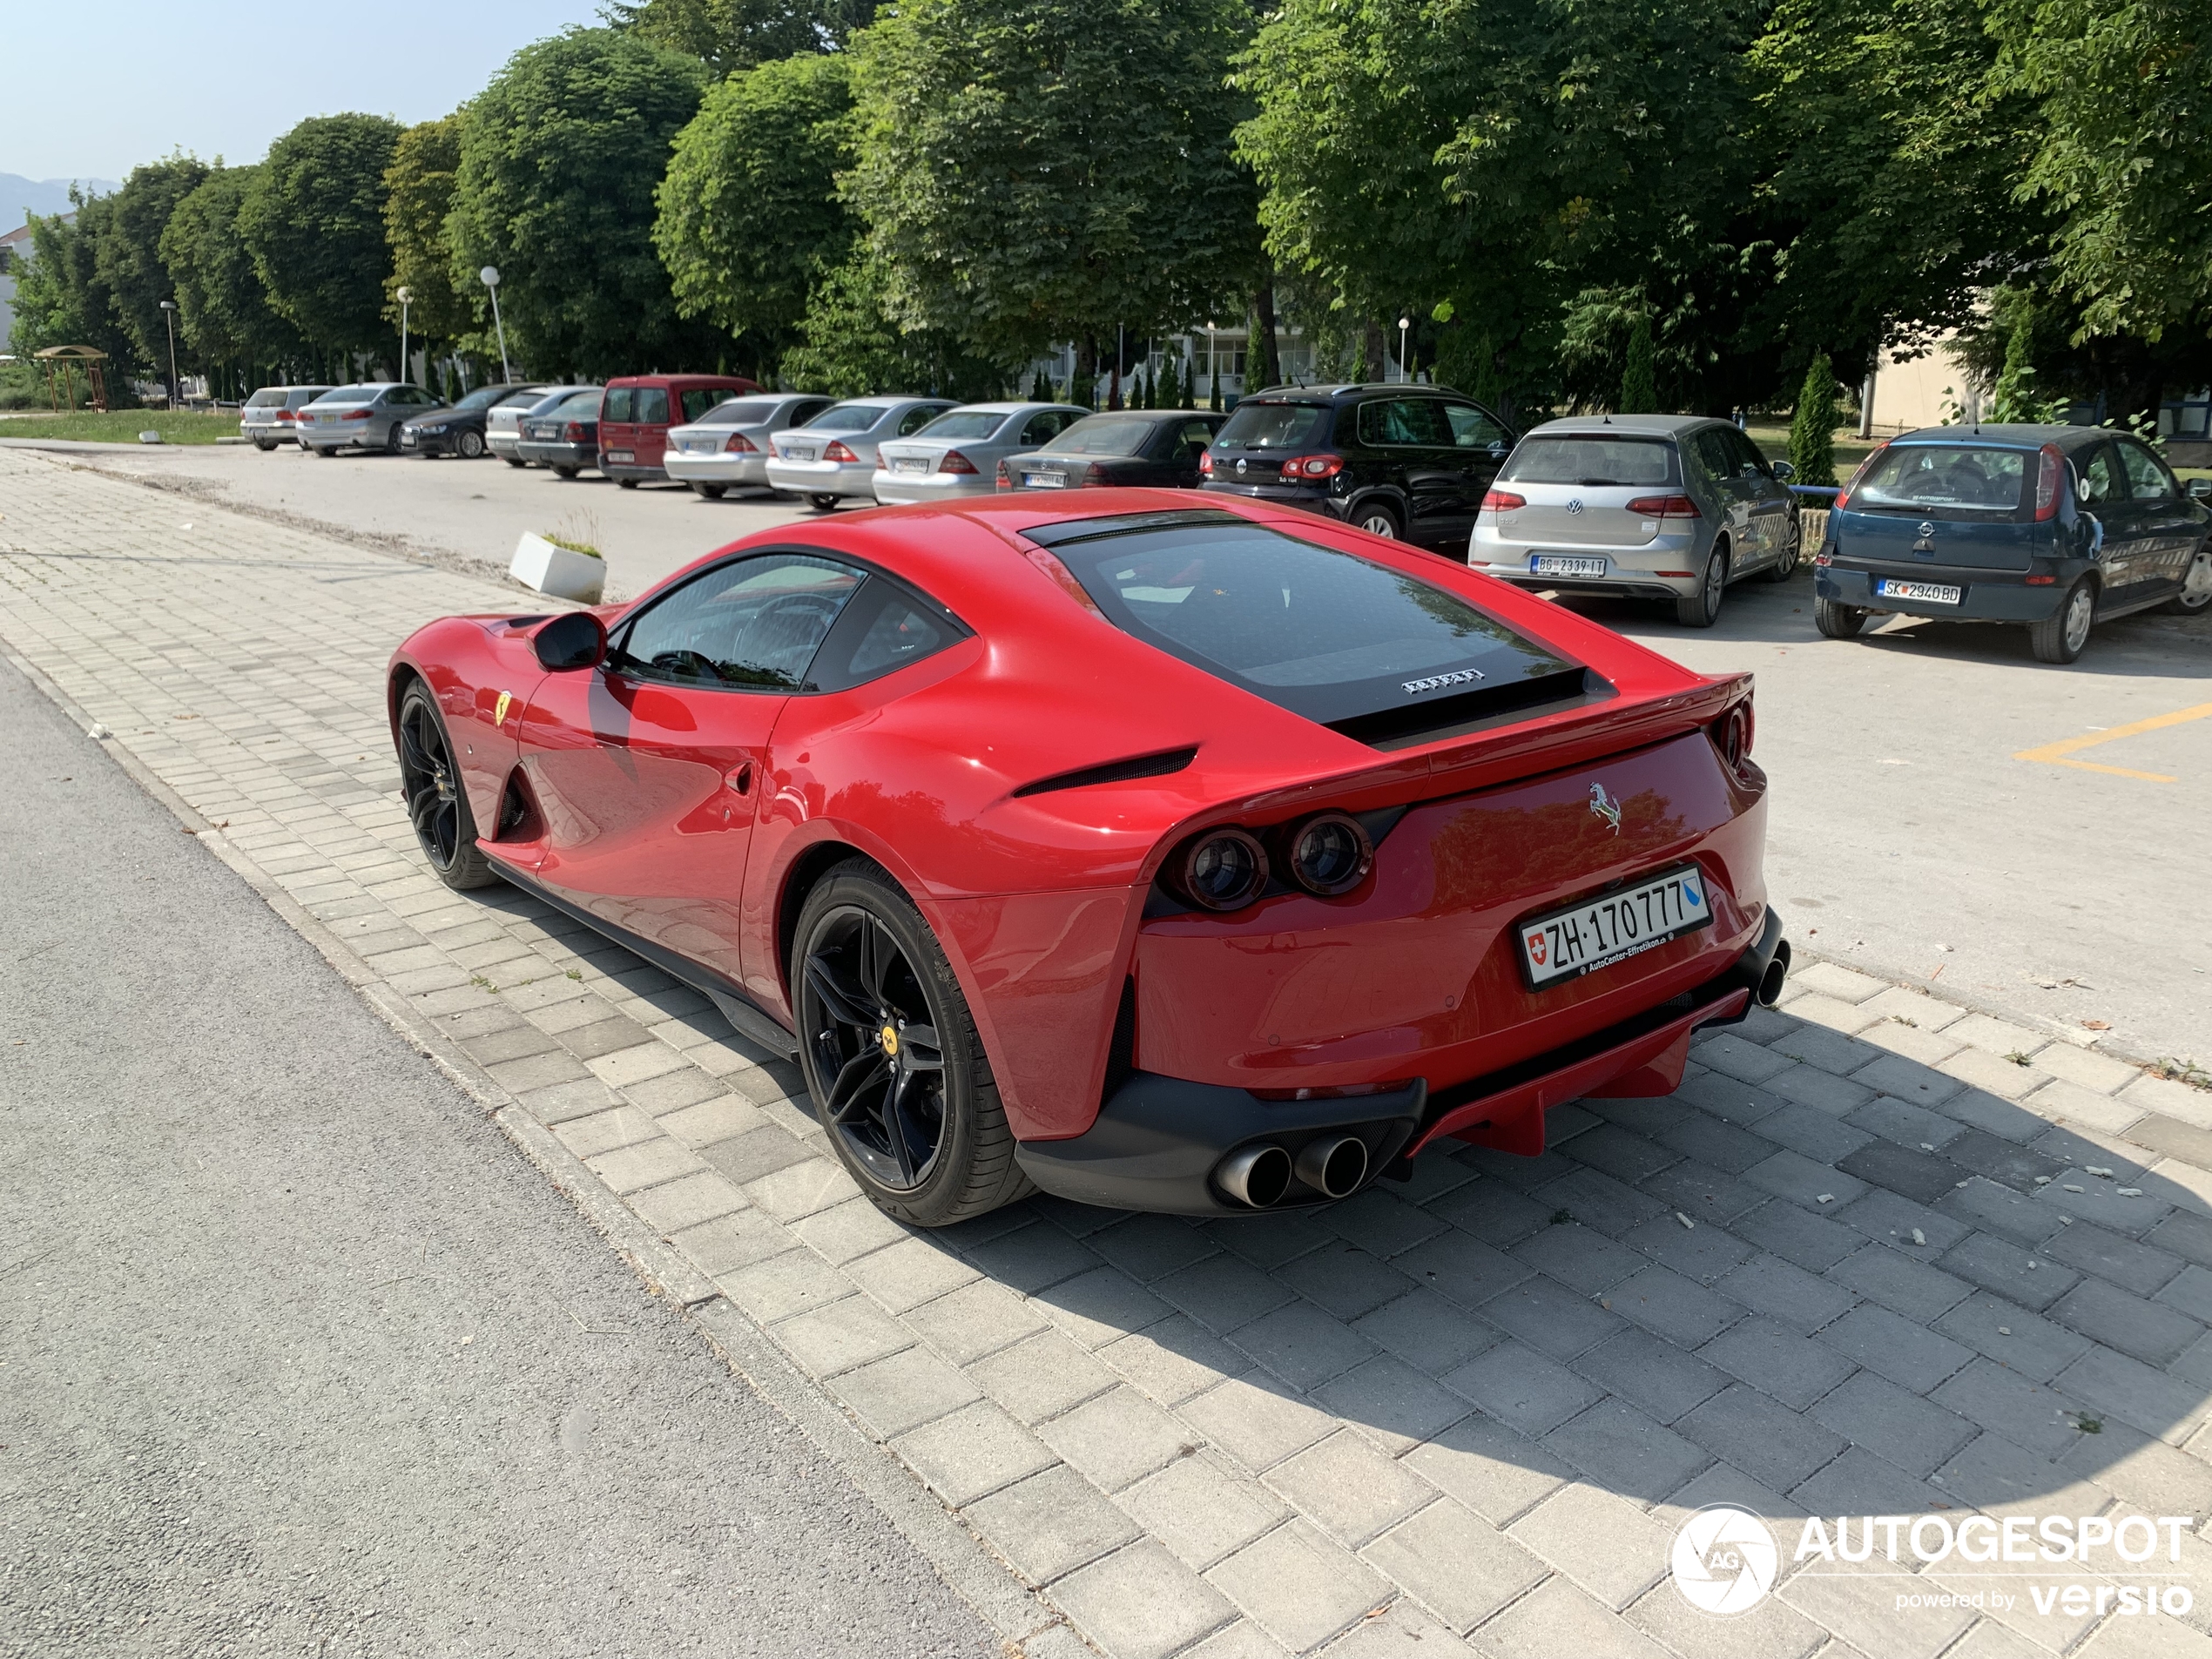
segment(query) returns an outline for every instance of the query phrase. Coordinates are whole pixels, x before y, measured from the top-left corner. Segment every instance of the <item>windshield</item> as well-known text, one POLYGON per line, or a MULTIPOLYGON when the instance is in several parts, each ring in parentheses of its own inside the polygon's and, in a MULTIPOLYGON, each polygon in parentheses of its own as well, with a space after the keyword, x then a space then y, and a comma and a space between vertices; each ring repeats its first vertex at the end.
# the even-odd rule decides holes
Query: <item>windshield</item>
POLYGON ((914 435, 917 438, 958 439, 983 439, 992 436, 1010 417, 1005 411, 955 411, 941 416, 929 423, 914 435))
POLYGON ((887 412, 883 406, 866 404, 838 404, 826 410, 805 424, 808 429, 838 432, 860 432, 869 429, 881 420, 887 412))
POLYGON ((1313 404, 1281 402, 1240 402, 1214 441, 1217 447, 1261 449, 1300 448, 1325 441, 1330 416, 1326 407, 1313 404))
POLYGON ((1582 669, 1444 589, 1354 554, 1322 547, 1221 513, 1185 513, 1065 522, 1027 533, 1051 547, 1109 618, 1134 636, 1254 694, 1364 741, 1413 740, 1449 725, 1581 692, 1582 669))
POLYGON ((735 399, 715 406, 700 415, 692 424, 721 426, 759 424, 771 419, 779 406, 777 399, 735 399))
POLYGON ((507 388, 494 387, 479 388, 466 395, 452 406, 453 412, 472 412, 486 408, 501 401, 508 395, 507 388))
POLYGON ((1527 436, 1514 449, 1499 475, 1501 482, 1586 486, 1670 486, 1681 482, 1676 445, 1665 439, 1572 434, 1527 436))
POLYGON ((1851 508, 1893 507, 1909 510, 1960 509, 2010 513, 2020 508, 2031 456, 2021 450, 1966 444, 1918 444, 1889 446, 1850 494, 1851 508))
POLYGON ((1113 416, 1091 416, 1078 421, 1050 442, 1041 453, 1056 455, 1126 456, 1140 455, 1157 426, 1154 422, 1113 416))

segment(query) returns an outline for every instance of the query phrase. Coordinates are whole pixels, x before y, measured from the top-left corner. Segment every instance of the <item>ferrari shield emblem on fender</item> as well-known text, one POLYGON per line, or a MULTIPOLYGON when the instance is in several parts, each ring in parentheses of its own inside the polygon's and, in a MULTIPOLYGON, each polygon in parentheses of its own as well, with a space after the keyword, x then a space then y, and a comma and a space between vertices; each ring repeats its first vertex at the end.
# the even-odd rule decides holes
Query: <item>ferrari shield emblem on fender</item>
POLYGON ((495 711, 495 725, 502 727, 512 702, 512 698, 509 692, 502 691, 498 694, 495 711))
POLYGON ((1592 785, 1589 808, 1592 814, 1602 818, 1608 821, 1615 835, 1619 833, 1622 810, 1621 803, 1608 797, 1602 783, 1592 785))

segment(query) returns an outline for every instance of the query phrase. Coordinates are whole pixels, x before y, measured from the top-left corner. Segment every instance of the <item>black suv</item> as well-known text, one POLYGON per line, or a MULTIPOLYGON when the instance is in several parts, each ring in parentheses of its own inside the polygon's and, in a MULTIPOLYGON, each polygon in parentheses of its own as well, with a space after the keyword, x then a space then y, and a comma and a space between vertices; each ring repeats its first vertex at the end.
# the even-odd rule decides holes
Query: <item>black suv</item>
POLYGON ((1268 501, 1328 515, 1380 536, 1410 541, 1464 563, 1472 526, 1485 494, 1518 435, 1488 410, 1448 388, 1403 383, 1271 388, 1241 399, 1202 460, 1203 490, 1268 501))

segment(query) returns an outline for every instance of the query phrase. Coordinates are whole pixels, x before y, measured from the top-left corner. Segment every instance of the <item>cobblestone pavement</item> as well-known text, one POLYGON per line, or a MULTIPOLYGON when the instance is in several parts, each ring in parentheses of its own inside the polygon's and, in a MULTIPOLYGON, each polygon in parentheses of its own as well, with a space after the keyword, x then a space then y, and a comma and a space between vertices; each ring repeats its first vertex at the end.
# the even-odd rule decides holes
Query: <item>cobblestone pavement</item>
MULTIPOLYGON (((379 685, 391 643, 431 615, 503 603, 487 585, 215 512, 185 532, 142 490, 0 453, 0 640, 214 829, 213 842, 344 941, 348 974, 451 1043, 696 1271, 687 1302, 743 1313, 1097 1647, 1113 1656, 1332 1655, 1924 1656, 2212 1655, 2212 1552, 2197 1532, 2178 1534, 2195 1608, 2183 1619, 1905 1604, 1898 1577, 1789 1560, 1796 1516, 1925 1513, 2205 1515, 2212 1512, 2212 1097, 2096 1052, 1824 963, 1798 973, 1783 1008, 1703 1041, 1677 1096, 1561 1108, 1538 1160, 1469 1150, 1424 1159, 1415 1179, 1316 1213, 1197 1223, 1031 1200, 946 1233, 908 1233, 860 1199, 806 1112, 796 1074, 748 1050, 697 995, 516 891, 453 895, 422 867, 396 797, 379 685), (1785 1524, 1776 1593, 1733 1620, 1694 1612, 1667 1578, 1669 1542, 1689 1511, 1727 1500, 1785 1524)), ((1949 1566, 1904 1583, 1924 1595, 1977 1586, 1949 1566)))

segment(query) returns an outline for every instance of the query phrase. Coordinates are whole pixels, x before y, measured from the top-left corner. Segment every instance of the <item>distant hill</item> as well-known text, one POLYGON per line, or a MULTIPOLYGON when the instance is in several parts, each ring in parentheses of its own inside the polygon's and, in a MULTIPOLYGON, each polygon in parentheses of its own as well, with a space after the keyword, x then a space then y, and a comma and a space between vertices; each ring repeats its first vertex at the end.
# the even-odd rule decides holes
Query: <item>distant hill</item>
MULTIPOLYGON (((70 179, 35 180, 10 173, 0 173, 0 234, 20 226, 30 214, 47 215, 69 210, 70 179)), ((87 179, 81 181, 86 194, 107 193, 118 187, 114 182, 87 179)))

